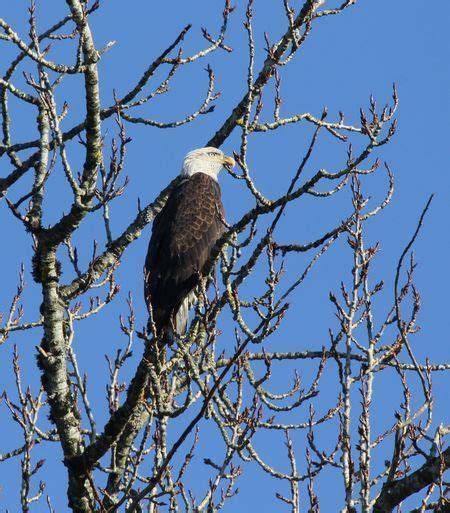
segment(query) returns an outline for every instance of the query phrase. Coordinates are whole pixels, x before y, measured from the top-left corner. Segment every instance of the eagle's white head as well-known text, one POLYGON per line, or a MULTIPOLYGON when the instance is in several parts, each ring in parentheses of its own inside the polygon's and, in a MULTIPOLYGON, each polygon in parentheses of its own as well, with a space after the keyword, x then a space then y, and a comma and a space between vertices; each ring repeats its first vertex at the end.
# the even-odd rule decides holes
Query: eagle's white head
POLYGON ((182 176, 190 177, 194 174, 200 172, 204 173, 216 180, 222 167, 230 168, 235 166, 235 161, 233 158, 226 155, 219 149, 212 147, 204 147, 189 152, 184 158, 181 173, 182 176))

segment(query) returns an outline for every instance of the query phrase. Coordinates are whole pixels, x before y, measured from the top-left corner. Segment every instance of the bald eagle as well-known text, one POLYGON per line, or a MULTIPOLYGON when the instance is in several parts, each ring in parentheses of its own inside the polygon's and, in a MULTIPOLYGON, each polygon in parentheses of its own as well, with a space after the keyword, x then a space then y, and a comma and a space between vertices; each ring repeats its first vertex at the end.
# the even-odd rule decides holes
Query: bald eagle
POLYGON ((158 336, 172 340, 174 331, 180 335, 185 333, 187 326, 189 309, 195 301, 195 289, 200 280, 202 268, 207 261, 216 242, 225 231, 224 212, 218 180, 218 175, 222 167, 230 168, 235 165, 235 160, 214 147, 206 147, 191 151, 184 157, 181 173, 182 179, 171 192, 164 207, 154 219, 152 233, 144 266, 145 300, 156 327, 158 336))

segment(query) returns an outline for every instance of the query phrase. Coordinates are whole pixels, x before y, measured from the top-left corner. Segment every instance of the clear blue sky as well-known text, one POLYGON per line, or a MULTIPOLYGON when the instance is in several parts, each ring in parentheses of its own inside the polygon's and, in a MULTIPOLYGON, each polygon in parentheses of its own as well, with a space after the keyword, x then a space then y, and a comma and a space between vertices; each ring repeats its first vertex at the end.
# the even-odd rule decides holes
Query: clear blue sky
MULTIPOLYGON (((436 195, 415 248, 418 265, 416 282, 424 304, 420 316, 421 333, 413 339, 415 351, 421 361, 427 356, 434 362, 450 359, 447 322, 450 281, 448 270, 449 248, 450 188, 447 121, 450 117, 449 37, 450 4, 445 0, 434 1, 432 10, 421 1, 360 0, 353 8, 315 24, 310 38, 283 75, 283 116, 306 111, 319 116, 324 106, 329 108, 329 119, 337 119, 339 110, 344 111, 348 122, 358 124, 360 106, 366 107, 371 93, 383 104, 390 101, 393 81, 397 86, 400 99, 397 136, 377 155, 389 163, 396 176, 395 194, 391 205, 369 227, 369 242, 381 241, 381 253, 377 261, 375 279, 382 277, 386 280, 386 300, 391 300, 395 263, 414 228, 421 209, 432 191, 436 195)), ((181 71, 170 92, 142 110, 143 115, 162 121, 180 119, 200 105, 207 86, 205 67, 209 62, 216 72, 216 89, 222 93, 215 111, 178 130, 161 130, 131 125, 126 128, 134 141, 129 145, 125 172, 131 179, 126 196, 112 205, 112 229, 117 235, 135 215, 137 196, 146 204, 178 173, 183 155, 190 149, 204 145, 245 92, 243 74, 248 62, 243 28, 244 2, 236 2, 227 42, 234 48, 234 53, 216 52, 197 64, 181 71)), ((214 36, 221 22, 222 2, 207 0, 189 2, 103 1, 101 10, 90 20, 98 48, 114 39, 117 43, 100 62, 102 104, 110 105, 114 87, 120 96, 187 23, 193 23, 192 33, 184 46, 186 54, 203 46, 199 28, 206 26, 214 36)), ((112 354, 124 341, 118 330, 118 315, 126 313, 125 299, 130 289, 136 299, 138 325, 145 324, 141 270, 150 230, 127 251, 117 277, 122 292, 107 312, 79 327, 76 341, 80 362, 90 378, 91 402, 98 405, 99 426, 105 417, 106 352, 112 354)), ((316 348, 328 343, 327 327, 337 327, 328 300, 329 290, 337 290, 342 279, 348 279, 352 259, 342 243, 327 257, 305 287, 292 298, 292 309, 279 336, 266 349, 316 348)), ((250 147, 253 172, 258 186, 270 197, 285 189, 307 143, 310 130, 302 126, 283 129, 269 136, 256 135, 250 147)), ((31 239, 0 201, 1 227, 8 248, 0 253, 3 272, 0 300, 0 311, 5 312, 15 291, 20 261, 26 265, 25 321, 32 321, 38 316, 39 292, 30 275, 31 239)), ((280 235, 281 239, 303 241, 338 223, 346 215, 346 202, 328 203, 320 200, 303 205, 290 213, 280 235)), ((229 503, 225 511, 283 511, 284 506, 274 499, 274 491, 287 492, 285 484, 269 482, 254 466, 246 465, 240 483, 240 496, 229 503)), ((34 364, 35 346, 39 343, 40 331, 31 334, 14 336, 0 348, 1 389, 14 383, 10 363, 13 343, 17 343, 23 359, 24 379, 36 392, 39 378, 34 364)), ((264 30, 274 43, 284 30, 282 2, 255 1, 255 30, 259 47, 256 70, 264 57, 264 30)), ((65 473, 58 446, 37 449, 36 456, 48 459, 42 476, 58 512, 66 511, 65 473)), ((18 511, 19 460, 0 466, 0 511, 18 511)), ((228 221, 236 220, 251 205, 245 191, 239 190, 239 184, 223 173, 222 186, 228 221)), ((69 102, 71 108, 65 127, 81 119, 83 100, 79 77, 70 77, 58 98, 69 102)), ((3 2, 0 13, 25 38, 28 1, 3 2)), ((343 495, 342 482, 332 479, 318 487, 323 512, 334 512, 343 495)), ((34 125, 29 111, 14 104, 13 138, 18 142, 34 136, 34 125)), ((68 206, 65 182, 56 178, 49 187, 55 198, 47 207, 47 222, 52 222, 68 206)), ((64 2, 38 1, 38 29, 44 30, 66 12, 64 2)), ((436 407, 434 419, 448 424, 448 375, 435 378, 436 407)), ((393 414, 389 380, 378 389, 379 427, 389 425, 393 414)), ((0 404, 1 453, 11 449, 19 441, 4 406, 0 404)), ((329 137, 325 137, 313 164, 333 169, 336 155, 343 157, 329 137)), ((102 240, 102 226, 96 221, 85 224, 79 240, 89 244, 79 257, 85 264, 90 257, 92 237, 102 240)), ((367 193, 378 199, 384 191, 385 180, 367 180, 367 193)), ((2 75, 15 49, 1 40, 0 63, 2 75)), ((273 446, 269 460, 287 469, 282 443, 273 446)), ((75 142, 70 148, 74 168, 82 161, 81 149, 75 142)), ((227 153, 238 149, 237 131, 222 147, 227 153)), ((191 485, 199 491, 205 487, 201 467, 191 485)), ((61 60, 67 54, 56 47, 48 56, 61 60)), ((287 263, 294 267, 303 265, 304 260, 293 256, 287 263)), ((324 401, 333 399, 335 390, 323 390, 324 401)), ((11 191, 12 199, 21 196, 20 184, 11 191)), ((304 452, 299 438, 297 448, 302 465, 304 452)), ((3 158, 0 173, 2 177, 9 168, 3 158)), ((204 443, 212 442, 211 431, 205 431, 204 443)), ((323 446, 328 448, 326 434, 322 433, 323 446)), ((33 511, 45 511, 42 502, 33 511)), ((303 370, 307 379, 311 370, 303 370)), ((18 85, 24 84, 19 73, 18 85)), ((305 410, 300 420, 308 418, 305 410)))

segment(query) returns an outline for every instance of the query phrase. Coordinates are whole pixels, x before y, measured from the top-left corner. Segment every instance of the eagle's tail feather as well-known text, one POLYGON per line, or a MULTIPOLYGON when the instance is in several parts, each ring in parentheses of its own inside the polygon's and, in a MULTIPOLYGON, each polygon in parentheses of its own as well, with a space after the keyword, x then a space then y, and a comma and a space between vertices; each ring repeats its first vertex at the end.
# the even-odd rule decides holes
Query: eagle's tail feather
POLYGON ((174 316, 173 328, 169 327, 166 332, 167 339, 170 344, 176 341, 176 337, 174 334, 174 330, 178 336, 184 335, 186 333, 188 324, 189 316, 189 311, 192 306, 196 301, 196 296, 194 292, 191 292, 184 298, 178 310, 174 316))

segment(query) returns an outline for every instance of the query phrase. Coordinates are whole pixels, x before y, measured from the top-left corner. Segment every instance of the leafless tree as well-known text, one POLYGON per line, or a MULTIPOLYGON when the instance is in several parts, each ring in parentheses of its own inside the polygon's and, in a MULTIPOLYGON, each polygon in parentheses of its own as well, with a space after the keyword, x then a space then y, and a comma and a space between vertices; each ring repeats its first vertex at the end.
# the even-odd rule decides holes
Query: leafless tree
MULTIPOLYGON (((343 487, 343 503, 335 508, 345 512, 389 512, 413 495, 414 511, 450 511, 445 473, 450 464, 450 448, 444 448, 449 428, 432 420, 432 375, 450 370, 450 364, 417 361, 409 339, 416 333, 421 298, 414 284, 415 263, 411 251, 432 198, 427 203, 398 262, 392 266, 396 289, 393 297, 373 278, 372 265, 379 252, 378 243, 368 240, 365 225, 391 202, 395 178, 388 165, 380 166, 376 154, 393 138, 398 97, 394 86, 391 104, 380 108, 372 96, 357 124, 347 124, 343 114, 329 121, 327 111, 281 116, 283 70, 294 62, 315 25, 355 7, 357 0, 347 0, 331 8, 325 0, 306 0, 295 9, 285 0, 277 6, 286 16, 276 43, 266 38, 266 56, 261 68, 254 61, 258 53, 253 22, 253 0, 237 9, 225 0, 219 34, 203 29, 205 47, 188 56, 181 46, 190 35, 191 25, 184 27, 159 55, 155 48, 155 57, 127 92, 105 107, 100 103, 98 65, 113 44, 97 49, 89 21, 101 11, 100 1, 66 0, 67 16, 40 33, 34 1, 29 6, 29 34, 21 34, 0 17, 1 46, 18 52, 9 63, 2 56, 0 86, 2 124, 0 196, 32 241, 32 251, 23 257, 19 286, 1 326, 2 375, 12 372, 5 358, 13 345, 12 371, 17 388, 2 392, 2 423, 9 417, 23 436, 22 444, 13 448, 2 437, 0 462, 20 461, 20 503, 22 511, 55 511, 45 487, 45 459, 36 460, 33 450, 40 444, 63 454, 61 465, 67 475, 67 503, 74 512, 240 511, 238 489, 241 476, 251 464, 273 479, 280 510, 320 512, 319 480, 335 480, 334 488, 343 487), (126 192, 125 168, 132 178, 135 170, 126 168, 130 124, 163 129, 189 124, 212 111, 218 100, 213 69, 207 66, 208 88, 199 108, 180 121, 162 122, 142 117, 146 105, 169 93, 173 77, 185 72, 197 80, 195 64, 214 52, 232 52, 226 41, 230 18, 243 15, 247 45, 234 51, 248 53, 248 68, 241 99, 230 112, 221 111, 223 125, 202 144, 220 147, 233 132, 238 133, 236 186, 247 190, 249 208, 222 236, 204 270, 198 301, 187 333, 169 348, 137 323, 131 294, 128 298, 128 313, 119 320, 124 343, 115 355, 108 355, 107 422, 99 426, 98 418, 104 406, 88 399, 97 382, 88 381, 77 359, 77 326, 92 317, 98 339, 111 302, 119 296, 115 273, 130 247, 163 206, 177 178, 127 220, 128 225, 120 234, 111 229, 111 202, 126 192), (277 333, 289 311, 290 298, 312 275, 325 254, 338 248, 350 265, 336 268, 342 288, 329 294, 336 316, 329 319, 329 337, 320 350, 308 349, 308 342, 299 330, 297 351, 284 350, 284 338, 277 333), (309 146, 292 169, 282 195, 270 198, 261 191, 249 160, 249 140, 260 131, 270 141, 270 131, 300 123, 311 127, 309 146), (347 193, 348 206, 327 230, 306 241, 281 241, 279 226, 292 207, 310 197, 320 209, 331 197, 347 193), (395 411, 384 412, 389 426, 380 432, 372 424, 377 411, 372 398, 386 375, 393 376, 403 399, 395 411), (25 330, 41 340, 35 348, 42 386, 33 393, 21 368, 22 345, 15 342, 25 330), (333 137, 343 151, 333 170, 317 169, 310 159, 322 134, 333 137), (60 103, 71 75, 81 76, 79 96, 85 96, 85 112, 79 124, 68 126, 69 103, 60 103), (42 219, 52 199, 51 181, 63 175, 71 200, 50 224, 42 219), (38 136, 21 143, 12 138, 16 109, 23 104, 38 136), (366 176, 385 172, 386 196, 377 204, 366 195, 366 176), (85 263, 92 241, 88 235, 77 236, 89 217, 104 231, 104 244, 95 242, 91 260, 85 263), (41 293, 40 304, 27 304, 25 323, 22 299, 29 269, 41 293), (196 458, 204 429, 218 441, 214 457, 196 458), (50 58, 56 46, 66 45, 67 64, 50 58), (305 268, 285 263, 291 254, 304 254, 305 268), (323 398, 321 382, 334 383, 334 399, 323 398), (271 457, 267 449, 282 441, 286 456, 271 457), (294 380, 286 378, 284 392, 274 391, 295 368, 294 380), (114 137, 104 129, 109 120, 115 120, 114 137), (204 492, 195 494, 190 488, 193 481, 204 492), (198 483, 206 467, 210 477, 198 483), (131 352, 140 355, 136 365, 131 352)), ((92 356, 102 358, 96 347, 92 356)))

